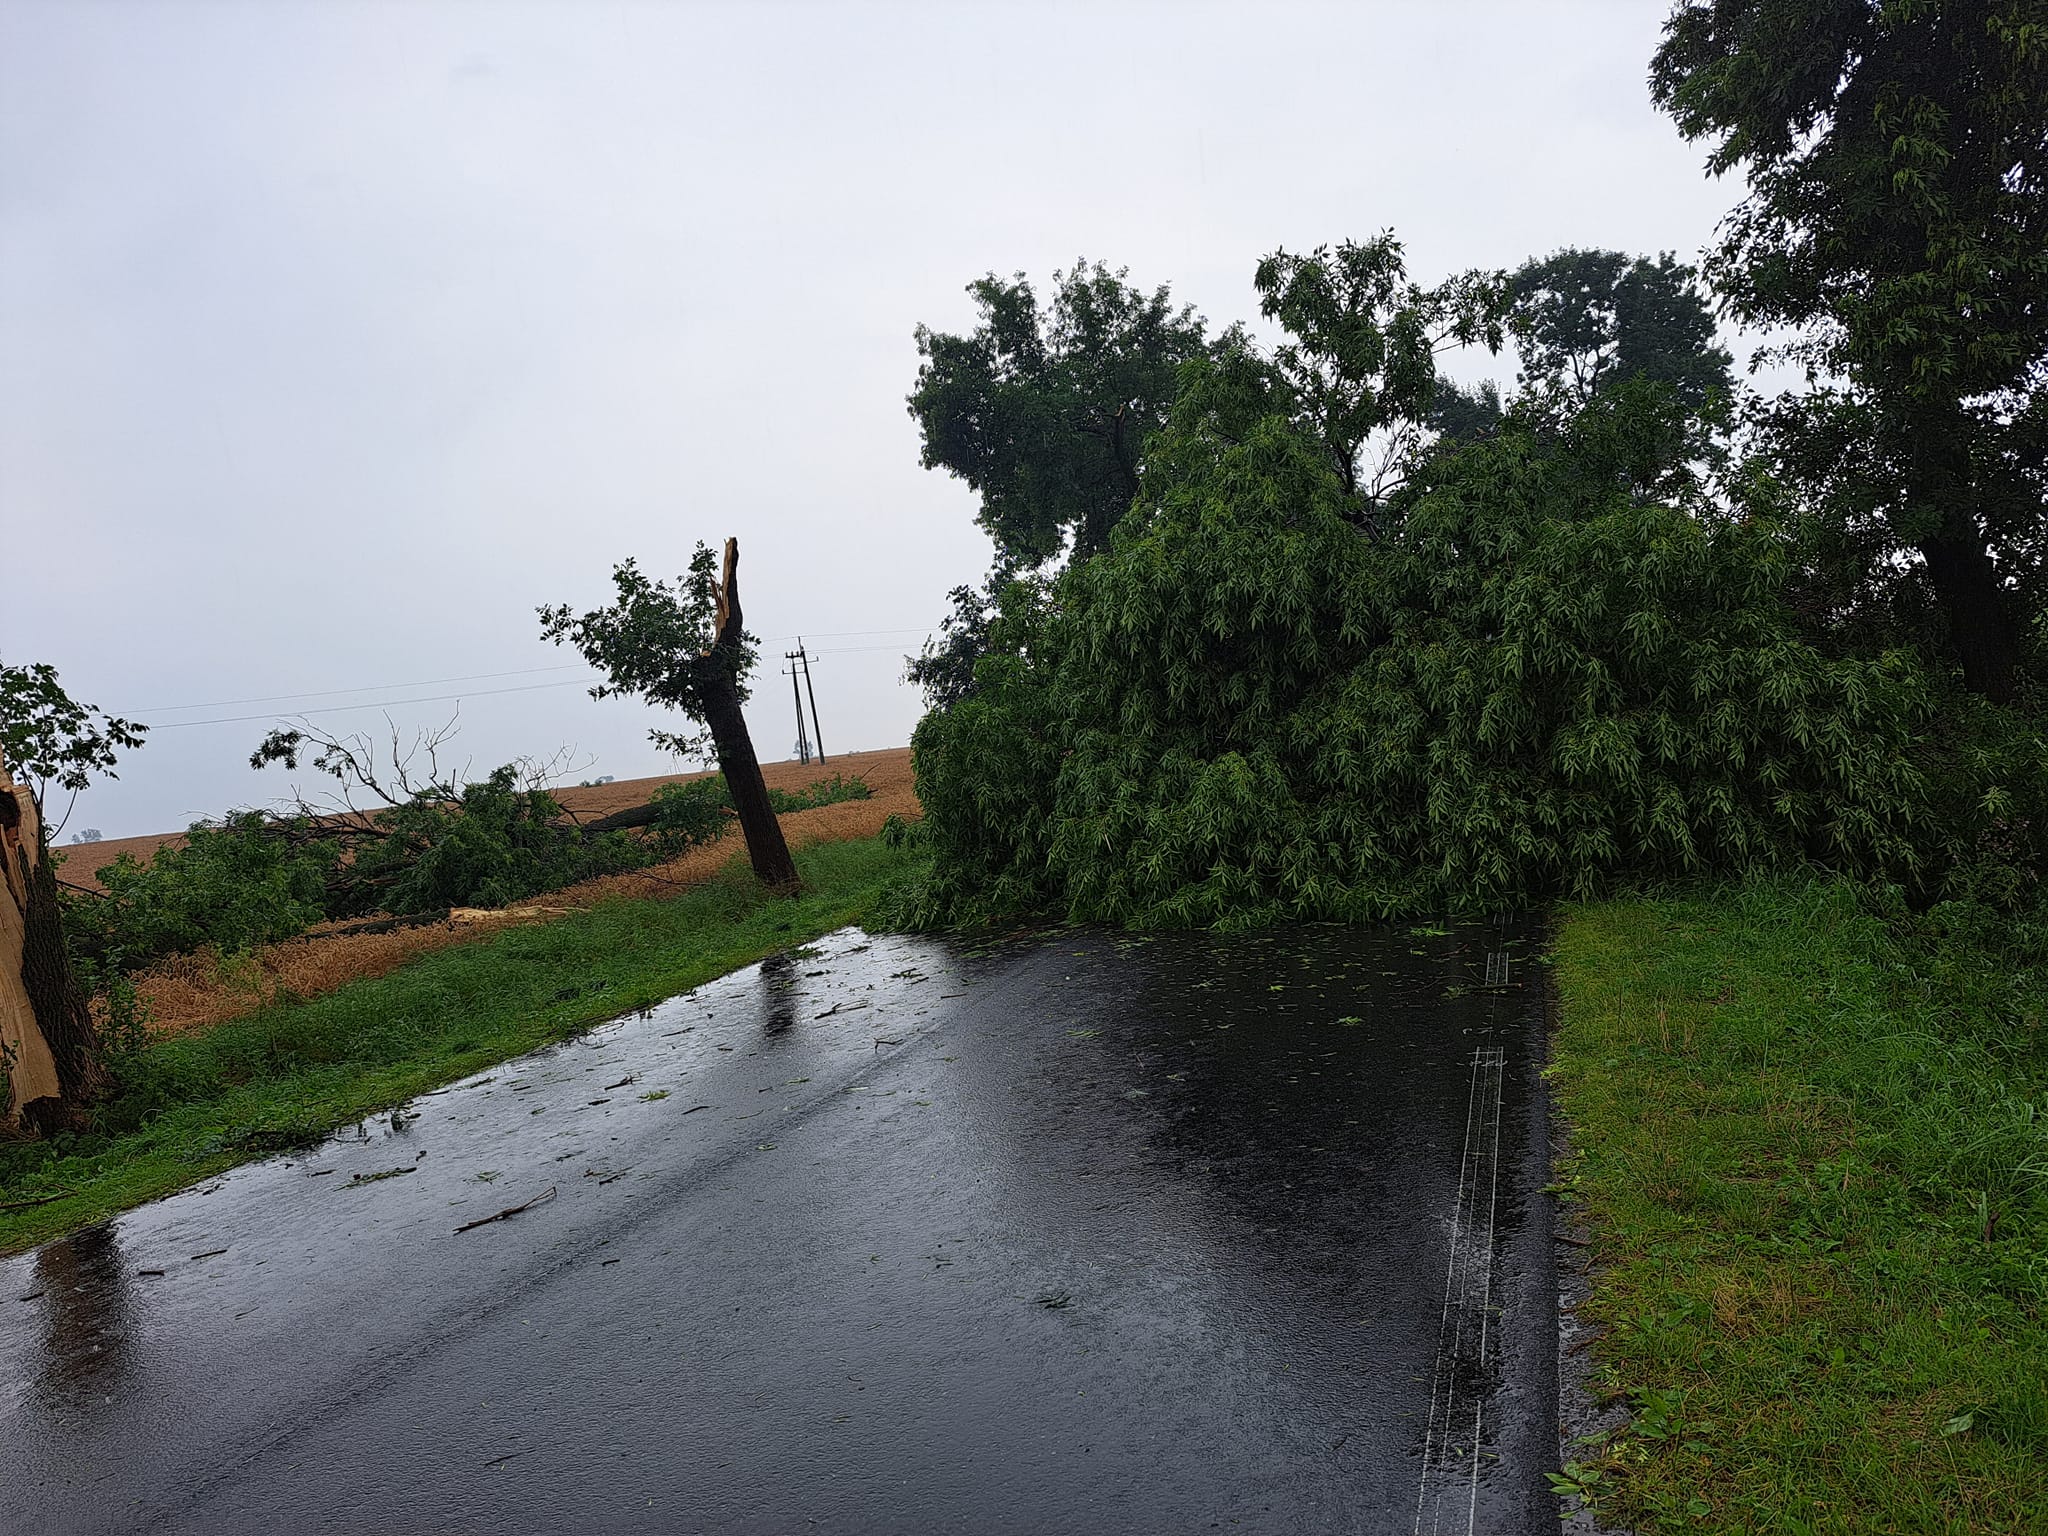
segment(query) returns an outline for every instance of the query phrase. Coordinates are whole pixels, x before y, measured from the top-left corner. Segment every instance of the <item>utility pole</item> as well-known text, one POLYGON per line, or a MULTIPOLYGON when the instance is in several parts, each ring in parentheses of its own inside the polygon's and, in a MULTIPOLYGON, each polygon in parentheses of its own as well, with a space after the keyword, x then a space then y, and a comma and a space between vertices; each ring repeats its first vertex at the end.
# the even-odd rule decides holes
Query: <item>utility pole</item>
POLYGON ((806 730, 801 682, 796 664, 801 658, 800 652, 785 653, 784 659, 791 664, 786 672, 791 678, 797 725, 797 750, 800 761, 807 765, 811 759, 810 740, 806 730))
POLYGON ((805 691, 809 697, 812 732, 816 742, 818 757, 821 764, 827 761, 822 742, 822 731, 816 707, 807 652, 800 635, 797 656, 803 672, 805 691))

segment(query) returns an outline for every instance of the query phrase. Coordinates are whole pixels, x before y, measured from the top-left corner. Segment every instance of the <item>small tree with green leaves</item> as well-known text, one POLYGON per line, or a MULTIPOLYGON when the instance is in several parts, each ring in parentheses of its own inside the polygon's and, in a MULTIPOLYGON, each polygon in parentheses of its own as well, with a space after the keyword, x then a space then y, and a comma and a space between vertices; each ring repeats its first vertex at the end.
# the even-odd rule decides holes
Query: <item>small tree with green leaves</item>
POLYGON ((714 552, 700 542, 685 576, 673 583, 647 577, 630 558, 613 569, 616 600, 609 606, 577 615, 566 604, 540 608, 543 635, 558 644, 570 644, 607 678, 591 690, 593 698, 636 694, 702 724, 701 732, 651 731, 655 744, 677 754, 702 756, 708 743, 727 785, 757 878, 773 890, 795 893, 798 877, 773 809, 743 715, 747 677, 756 659, 756 641, 745 632, 737 584, 738 540, 726 540, 722 579, 714 552))
POLYGON ((1521 358, 1513 397, 1505 403, 1491 381, 1471 388, 1440 378, 1428 423, 1455 445, 1497 435, 1509 411, 1553 437, 1605 392, 1631 381, 1646 381, 1668 390, 1681 409, 1665 414, 1671 437, 1641 493, 1650 498, 1688 497, 1698 489, 1702 471, 1723 464, 1736 398, 1729 353, 1717 343, 1715 317, 1693 269, 1666 253, 1653 260, 1608 250, 1569 248, 1525 263, 1510 277, 1507 325, 1521 358))
POLYGON ((55 667, 41 663, 15 667, 0 661, 0 759, 34 793, 49 840, 59 836, 77 796, 96 777, 117 778, 113 767, 121 751, 139 748, 149 728, 73 700, 61 685, 55 667), (50 789, 68 791, 65 811, 50 824, 50 789))

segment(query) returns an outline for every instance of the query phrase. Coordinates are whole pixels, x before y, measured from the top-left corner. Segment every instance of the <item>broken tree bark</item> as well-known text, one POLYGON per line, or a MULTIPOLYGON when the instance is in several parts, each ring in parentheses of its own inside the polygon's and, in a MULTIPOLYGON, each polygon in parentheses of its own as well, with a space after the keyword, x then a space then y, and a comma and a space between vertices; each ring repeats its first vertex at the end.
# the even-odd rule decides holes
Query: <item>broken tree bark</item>
POLYGON ((590 836, 617 830, 623 830, 653 825, 661 817, 659 804, 651 802, 614 812, 596 820, 582 824, 582 831, 590 836))
POLYGON ((6 1090, 0 1121, 47 1131, 75 1118, 78 1108, 99 1094, 106 1079, 87 999, 74 976, 63 938, 55 871, 43 842, 40 812, 31 789, 13 783, 4 761, 0 761, 0 1058, 4 1058, 6 1090))
POLYGON ((772 890, 791 895, 798 889, 798 878, 779 824, 743 716, 739 689, 740 653, 744 632, 737 582, 738 539, 728 538, 724 548, 723 579, 715 589, 717 605, 713 645, 701 660, 706 669, 703 696, 705 722, 712 735, 715 753, 741 826, 755 875, 772 890))

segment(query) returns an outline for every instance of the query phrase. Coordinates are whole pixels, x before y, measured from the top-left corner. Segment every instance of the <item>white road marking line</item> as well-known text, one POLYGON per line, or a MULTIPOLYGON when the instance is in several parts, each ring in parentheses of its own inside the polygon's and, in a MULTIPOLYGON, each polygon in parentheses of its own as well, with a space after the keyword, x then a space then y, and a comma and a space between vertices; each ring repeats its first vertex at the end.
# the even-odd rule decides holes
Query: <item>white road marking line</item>
POLYGON ((1484 1424, 1484 1375, 1491 1335, 1489 1314, 1498 1187, 1499 1124, 1506 1052, 1500 1047, 1482 1047, 1473 1052, 1457 1197, 1450 1223, 1450 1247, 1414 1531, 1421 1536, 1427 1517, 1430 1536, 1441 1536, 1447 1503, 1454 1494, 1447 1464, 1454 1451, 1452 1428, 1462 1418, 1457 1400, 1462 1376, 1471 1380, 1473 1424, 1467 1504, 1467 1535, 1476 1528, 1476 1500, 1484 1424))

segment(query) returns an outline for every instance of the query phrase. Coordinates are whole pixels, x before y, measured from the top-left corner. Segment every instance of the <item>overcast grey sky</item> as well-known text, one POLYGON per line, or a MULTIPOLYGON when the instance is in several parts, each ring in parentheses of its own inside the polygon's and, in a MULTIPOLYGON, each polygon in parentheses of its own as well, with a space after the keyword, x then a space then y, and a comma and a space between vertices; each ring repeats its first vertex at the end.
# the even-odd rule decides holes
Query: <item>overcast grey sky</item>
MULTIPOLYGON (((594 762, 582 776, 675 771, 644 737, 659 716, 636 702, 586 699, 569 656, 539 641, 535 605, 601 601, 615 559, 680 571, 695 540, 740 536, 747 621, 774 655, 800 630, 813 642, 826 745, 837 752, 905 743, 921 706, 900 665, 988 557, 966 489, 922 468, 904 398, 916 374, 915 324, 968 325, 967 281, 989 269, 1044 275, 1085 253, 1172 287, 1218 325, 1255 313, 1249 276, 1262 253, 1396 230, 1420 280, 1576 245, 1696 255, 1736 195, 1650 106, 1644 79, 1666 9, 1661 3, 955 4, 57 3, 0 0, 0 506, 15 561, 0 617, 0 657, 54 663, 73 694, 157 727, 114 784, 89 790, 71 824, 126 836, 283 794, 286 776, 245 766, 274 709, 381 729, 380 701, 402 726, 439 722, 461 693, 462 747, 478 768, 571 743, 594 762)), ((764 668, 749 715, 764 760, 788 755, 795 736, 786 680, 764 668)))

